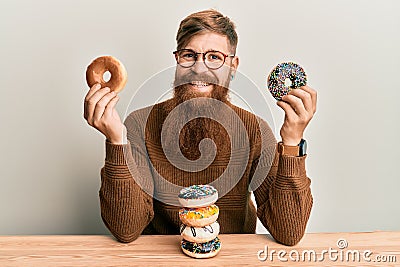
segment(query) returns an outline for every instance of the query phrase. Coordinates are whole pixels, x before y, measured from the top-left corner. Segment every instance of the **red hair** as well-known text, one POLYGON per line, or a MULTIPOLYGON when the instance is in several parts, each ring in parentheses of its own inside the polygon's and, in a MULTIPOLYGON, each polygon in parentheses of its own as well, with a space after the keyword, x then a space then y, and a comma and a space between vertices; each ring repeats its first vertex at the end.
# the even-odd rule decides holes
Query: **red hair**
POLYGON ((228 38, 232 54, 235 54, 238 40, 238 37, 236 32, 234 23, 227 17, 223 15, 219 12, 213 9, 209 9, 191 14, 181 21, 177 34, 176 38, 177 44, 177 50, 182 49, 190 40, 193 36, 199 33, 204 31, 208 31, 220 34, 228 38))

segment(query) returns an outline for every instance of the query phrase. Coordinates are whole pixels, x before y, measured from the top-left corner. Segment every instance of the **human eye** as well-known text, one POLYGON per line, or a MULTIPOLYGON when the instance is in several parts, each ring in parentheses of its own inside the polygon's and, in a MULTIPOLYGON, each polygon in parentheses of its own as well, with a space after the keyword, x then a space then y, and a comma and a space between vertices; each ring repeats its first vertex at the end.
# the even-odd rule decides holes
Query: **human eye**
POLYGON ((223 57, 222 53, 215 51, 216 52, 212 51, 207 53, 207 59, 210 61, 223 61, 223 57))
POLYGON ((189 51, 183 51, 180 56, 185 59, 191 59, 195 57, 195 54, 193 52, 189 51))

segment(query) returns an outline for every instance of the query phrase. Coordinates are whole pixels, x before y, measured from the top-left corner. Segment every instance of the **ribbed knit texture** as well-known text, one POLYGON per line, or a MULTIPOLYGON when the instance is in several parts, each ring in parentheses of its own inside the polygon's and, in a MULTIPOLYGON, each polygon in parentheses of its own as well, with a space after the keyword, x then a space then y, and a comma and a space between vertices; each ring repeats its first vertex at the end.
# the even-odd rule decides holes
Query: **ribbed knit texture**
MULTIPOLYGON (((112 234, 121 242, 132 242, 141 234, 179 234, 179 224, 178 207, 153 199, 153 195, 163 195, 163 187, 154 176, 158 174, 171 183, 187 186, 194 184, 206 184, 211 182, 223 173, 230 159, 229 155, 219 154, 212 164, 204 170, 197 172, 186 172, 175 167, 169 163, 162 150, 160 140, 161 127, 166 115, 163 108, 163 102, 152 107, 145 108, 131 113, 125 121, 128 132, 128 144, 120 145, 111 144, 106 140, 106 151, 105 164, 101 171, 100 199, 102 219, 112 234)), ((263 224, 278 242, 288 245, 293 245, 299 242, 303 235, 310 213, 313 201, 310 189, 310 179, 306 176, 305 165, 306 156, 297 157, 278 154, 274 137, 266 122, 244 110, 232 105, 233 110, 238 114, 246 128, 250 144, 248 164, 238 183, 216 203, 220 210, 219 220, 221 233, 255 233, 257 215, 263 224), (254 192, 258 210, 251 201, 249 189, 252 179, 259 182, 254 192), (258 172, 254 172, 258 163, 258 172)), ((234 178, 242 167, 234 164, 228 176, 234 178)), ((173 198, 178 196, 165 196, 173 198)))

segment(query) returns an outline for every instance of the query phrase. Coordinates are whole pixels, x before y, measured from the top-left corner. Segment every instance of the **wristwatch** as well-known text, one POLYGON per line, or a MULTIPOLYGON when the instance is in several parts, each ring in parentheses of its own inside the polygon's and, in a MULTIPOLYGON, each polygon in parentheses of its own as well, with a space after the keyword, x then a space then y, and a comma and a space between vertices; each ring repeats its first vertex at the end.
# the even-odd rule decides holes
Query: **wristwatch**
POLYGON ((305 139, 301 139, 300 143, 298 144, 299 148, 299 156, 303 156, 306 155, 307 147, 307 143, 305 139))
POLYGON ((305 139, 301 139, 300 143, 296 146, 291 146, 285 145, 281 142, 278 143, 278 152, 283 155, 290 156, 302 156, 306 155, 307 145, 307 143, 305 139))

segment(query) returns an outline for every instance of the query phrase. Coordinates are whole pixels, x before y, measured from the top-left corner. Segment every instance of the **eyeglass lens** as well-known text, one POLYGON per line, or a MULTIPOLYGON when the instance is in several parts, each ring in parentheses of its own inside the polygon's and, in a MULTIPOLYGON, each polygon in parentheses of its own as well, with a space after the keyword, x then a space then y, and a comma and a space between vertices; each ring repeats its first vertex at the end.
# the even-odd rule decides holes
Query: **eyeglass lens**
MULTIPOLYGON (((223 65, 225 61, 225 57, 223 53, 218 51, 209 51, 203 54, 203 57, 205 65, 209 68, 214 69, 220 68, 223 65)), ((181 50, 183 51, 178 51, 177 56, 178 64, 182 66, 183 67, 190 67, 194 65, 197 59, 198 55, 198 54, 193 51, 189 50, 181 50)))

